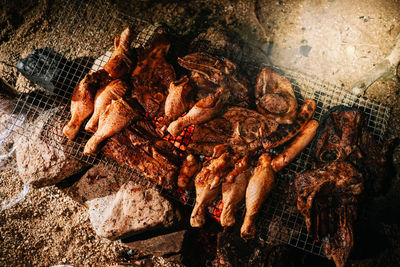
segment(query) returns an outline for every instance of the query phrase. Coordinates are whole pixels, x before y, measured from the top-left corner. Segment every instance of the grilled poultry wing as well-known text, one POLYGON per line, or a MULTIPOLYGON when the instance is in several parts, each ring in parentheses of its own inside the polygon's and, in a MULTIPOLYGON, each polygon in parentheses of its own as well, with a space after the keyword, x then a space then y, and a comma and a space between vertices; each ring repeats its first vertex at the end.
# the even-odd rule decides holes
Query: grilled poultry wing
POLYGON ((83 121, 93 113, 94 109, 94 97, 96 92, 101 86, 105 84, 109 81, 109 77, 107 72, 101 69, 96 72, 91 73, 87 74, 84 78, 75 88, 72 96, 71 103, 71 113, 72 115, 70 120, 63 130, 64 135, 67 135, 68 139, 73 140, 76 136, 78 132, 83 121))
POLYGON ((115 79, 125 76, 130 73, 133 67, 133 62, 131 59, 131 51, 130 47, 132 40, 132 34, 131 30, 128 26, 121 34, 121 35, 115 38, 114 43, 114 50, 108 62, 104 65, 103 69, 107 71, 112 78, 115 79))
POLYGON ((198 173, 198 172, 201 168, 201 163, 197 157, 191 154, 189 154, 185 159, 182 164, 178 177, 178 181, 177 183, 178 187, 185 189, 188 189, 192 185, 190 182, 192 177, 198 173))
POLYGON ((176 77, 174 69, 165 59, 170 47, 170 43, 164 33, 158 33, 153 39, 150 45, 145 49, 138 49, 138 62, 136 67, 131 74, 131 79, 133 87, 132 97, 137 99, 146 111, 150 117, 163 116, 164 110, 164 104, 167 96, 170 83, 176 80, 176 77))
POLYGON ((278 123, 285 124, 289 124, 293 123, 296 117, 297 109, 297 101, 291 84, 289 80, 275 72, 269 68, 264 68, 260 73, 257 79, 257 83, 255 89, 255 95, 257 110, 269 118, 275 119, 278 123))
POLYGON ((94 105, 94 111, 90 119, 85 126, 85 130, 92 133, 96 132, 97 128, 98 121, 101 114, 105 111, 107 107, 113 100, 117 100, 121 98, 126 92, 128 87, 126 83, 121 80, 113 80, 108 84, 97 91, 95 98, 94 105))

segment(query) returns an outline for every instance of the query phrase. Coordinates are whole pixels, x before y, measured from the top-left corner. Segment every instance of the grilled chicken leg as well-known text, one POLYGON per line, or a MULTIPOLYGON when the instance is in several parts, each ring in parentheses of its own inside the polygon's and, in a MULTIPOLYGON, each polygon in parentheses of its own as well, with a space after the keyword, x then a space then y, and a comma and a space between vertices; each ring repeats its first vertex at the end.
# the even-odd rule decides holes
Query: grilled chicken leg
POLYGON ((121 34, 120 36, 115 38, 114 43, 114 50, 109 61, 105 64, 103 68, 108 72, 110 76, 114 79, 120 78, 130 73, 133 67, 133 63, 130 57, 130 45, 132 41, 132 35, 131 31, 128 26, 121 34))
POLYGON ((210 94, 205 98, 198 101, 189 111, 185 116, 179 118, 171 123, 168 127, 168 132, 175 136, 179 135, 180 132, 186 127, 190 125, 194 125, 202 123, 208 121, 221 111, 228 100, 230 95, 229 89, 224 86, 220 86, 214 95, 210 94))
POLYGON ((98 70, 97 72, 87 74, 84 78, 75 88, 72 96, 71 105, 71 112, 72 116, 70 120, 63 130, 64 135, 66 135, 68 139, 73 140, 76 136, 78 132, 81 125, 85 119, 93 113, 94 109, 94 96, 99 87, 104 83, 108 82, 109 77, 106 71, 102 70, 98 70))
POLYGON ((250 239, 254 237, 256 231, 255 224, 255 217, 265 199, 268 195, 271 190, 274 183, 274 174, 271 165, 271 158, 268 153, 264 153, 259 158, 257 167, 255 169, 253 174, 250 178, 246 192, 246 212, 245 216, 244 221, 241 228, 241 237, 244 239, 250 239))
POLYGON ((225 180, 222 184, 222 196, 223 208, 220 219, 221 226, 226 227, 233 226, 235 223, 235 213, 237 209, 237 206, 243 199, 245 195, 246 189, 252 169, 249 165, 249 157, 245 156, 240 160, 236 163, 234 168, 228 175, 225 180))
POLYGON ((195 179, 196 198, 196 202, 190 218, 190 223, 192 227, 201 227, 205 222, 206 208, 217 198, 221 191, 221 180, 227 173, 231 165, 231 156, 229 152, 227 152, 227 147, 223 145, 219 145, 214 148, 214 154, 212 158, 208 161, 207 166, 203 167, 201 171, 197 175, 195 179))
POLYGON ((126 83, 121 80, 113 80, 113 81, 104 87, 103 87, 96 93, 94 105, 94 112, 90 119, 86 125, 85 130, 92 133, 96 132, 97 128, 98 121, 100 116, 111 102, 120 98, 124 95, 127 89, 126 83))
POLYGON ((137 115, 135 111, 121 98, 120 99, 111 101, 111 104, 107 106, 106 110, 101 114, 99 119, 98 128, 94 135, 90 138, 85 146, 84 151, 84 155, 94 154, 99 144, 105 139, 111 136, 120 131, 128 125, 137 115))

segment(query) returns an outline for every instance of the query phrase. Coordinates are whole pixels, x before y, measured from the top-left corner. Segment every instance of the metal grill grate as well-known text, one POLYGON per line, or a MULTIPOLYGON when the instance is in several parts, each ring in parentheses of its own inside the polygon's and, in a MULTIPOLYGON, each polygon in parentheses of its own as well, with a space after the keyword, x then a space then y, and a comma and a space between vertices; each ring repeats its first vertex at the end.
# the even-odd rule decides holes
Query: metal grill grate
MULTIPOLYGON (((133 42, 134 47, 144 46, 158 27, 141 20, 135 19, 123 14, 119 13, 110 7, 103 7, 99 8, 90 1, 69 1, 61 12, 58 20, 48 40, 43 42, 44 46, 51 47, 66 58, 53 61, 54 66, 62 66, 63 72, 56 81, 57 88, 53 94, 43 91, 38 91, 20 96, 14 110, 14 114, 27 113, 33 118, 38 117, 44 110, 55 109, 54 115, 47 123, 48 130, 58 127, 61 121, 63 126, 70 116, 69 105, 73 89, 90 69, 97 70, 108 61, 111 54, 109 50, 112 46, 113 40, 129 23, 137 37, 133 42), (84 24, 78 23, 77 16, 86 16, 88 23, 84 24), (79 39, 81 44, 76 44, 79 39)), ((277 185, 266 202, 259 216, 258 231, 261 237, 271 243, 283 242, 318 255, 323 255, 321 244, 314 241, 313 237, 308 234, 302 216, 297 212, 296 207, 285 204, 285 191, 293 174, 300 172, 311 166, 312 152, 310 148, 306 148, 293 163, 277 175, 277 185)), ((322 81, 317 78, 286 68, 274 68, 289 78, 294 86, 296 94, 300 97, 300 104, 302 98, 311 98, 317 101, 317 109, 314 115, 314 119, 319 120, 324 112, 333 106, 341 104, 358 107, 368 115, 368 128, 382 142, 389 115, 389 109, 382 105, 363 98, 358 98, 339 87, 322 81)), ((97 157, 82 155, 83 147, 90 135, 82 130, 75 141, 70 141, 61 135, 60 131, 49 131, 45 138, 61 141, 66 152, 90 165, 100 161, 110 164, 115 171, 121 175, 129 175, 133 181, 146 186, 155 186, 139 174, 133 173, 131 169, 118 165, 113 161, 101 155, 97 157)), ((29 137, 32 132, 28 129, 21 130, 16 120, 11 126, 12 130, 29 137)), ((189 205, 194 205, 193 193, 186 193, 180 196, 180 200, 189 205)), ((177 147, 183 145, 179 139, 174 141, 177 147)), ((258 72, 261 68, 254 65, 250 67, 258 72)), ((252 64, 238 59, 241 64, 252 64)))

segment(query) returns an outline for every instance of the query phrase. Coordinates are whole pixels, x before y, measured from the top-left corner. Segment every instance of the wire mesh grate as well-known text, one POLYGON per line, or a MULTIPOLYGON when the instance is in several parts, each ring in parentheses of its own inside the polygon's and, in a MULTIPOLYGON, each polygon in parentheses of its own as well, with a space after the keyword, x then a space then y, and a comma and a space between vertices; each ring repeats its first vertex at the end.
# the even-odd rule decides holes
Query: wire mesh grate
MULTIPOLYGON (((99 8, 90 1, 76 1, 70 0, 60 12, 59 20, 54 24, 54 30, 43 44, 61 53, 59 57, 54 57, 51 63, 63 69, 55 82, 57 86, 54 92, 38 91, 28 94, 19 95, 14 111, 17 118, 20 113, 29 114, 31 118, 36 118, 45 110, 54 109, 54 114, 47 122, 48 133, 46 137, 53 140, 59 140, 65 152, 84 162, 92 165, 101 162, 109 164, 118 175, 129 176, 131 180, 146 187, 155 186, 140 174, 133 172, 130 168, 119 165, 107 157, 100 155, 96 157, 82 155, 83 148, 90 135, 82 130, 74 141, 70 141, 59 132, 50 130, 64 125, 70 116, 69 103, 72 96, 73 89, 89 70, 95 71, 103 66, 110 57, 113 40, 127 25, 131 26, 136 37, 132 44, 133 47, 144 47, 158 27, 143 21, 120 13, 110 7, 99 8), (77 16, 87 16, 87 23, 78 23, 77 16)), ((286 204, 286 190, 290 180, 293 175, 310 167, 312 159, 312 150, 308 147, 288 166, 281 172, 277 174, 277 183, 259 215, 258 232, 267 242, 273 244, 282 242, 309 252, 319 255, 323 255, 321 243, 314 242, 314 238, 307 233, 303 218, 297 211, 296 207, 286 204)), ((389 109, 382 105, 364 98, 359 98, 340 87, 300 72, 282 67, 275 67, 275 70, 282 73, 290 80, 301 103, 302 99, 311 98, 316 101, 317 107, 313 118, 319 120, 329 108, 338 105, 356 106, 368 115, 368 128, 381 143, 384 139, 384 135, 389 116, 389 109)), ((159 188, 161 192, 176 198, 185 204, 193 206, 194 202, 193 192, 181 192, 177 195, 159 188)), ((171 139, 170 135, 164 138, 172 142, 183 151, 187 143, 181 143, 189 139, 192 129, 188 129, 177 139, 171 139)), ((34 129, 24 129, 15 121, 10 127, 19 134, 29 137, 34 129)), ((256 66, 252 65, 251 68, 258 72, 264 66, 256 66)), ((236 60, 242 64, 252 64, 241 59, 236 60)), ((39 71, 46 72, 46 68, 39 71)), ((230 58, 235 61, 234 57, 230 58)))

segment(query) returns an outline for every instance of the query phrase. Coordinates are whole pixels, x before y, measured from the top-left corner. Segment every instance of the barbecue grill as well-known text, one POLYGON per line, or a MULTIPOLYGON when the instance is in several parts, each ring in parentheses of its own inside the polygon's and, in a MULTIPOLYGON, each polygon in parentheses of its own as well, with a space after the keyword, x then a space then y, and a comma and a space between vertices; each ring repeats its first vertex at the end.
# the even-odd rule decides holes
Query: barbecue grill
MULTIPOLYGON (((49 130, 54 127, 58 121, 67 121, 70 116, 69 105, 74 87, 85 75, 90 69, 95 70, 99 68, 107 62, 111 54, 107 53, 112 46, 113 38, 119 34, 127 24, 131 26, 136 37, 133 42, 132 47, 144 47, 159 27, 143 21, 118 12, 110 8, 99 9, 89 1, 76 1, 70 0, 65 6, 48 39, 43 42, 43 47, 48 47, 53 49, 64 57, 55 57, 50 65, 55 66, 63 71, 54 80, 56 87, 52 93, 42 89, 29 94, 20 94, 14 109, 16 115, 23 113, 35 118, 45 110, 58 108, 56 113, 46 125, 49 130), (90 17, 90 23, 84 24, 75 23, 77 16, 83 16, 90 17), (59 43, 58 36, 69 36, 69 42, 59 43), (73 40, 86 40, 86 45, 77 47, 73 40), (102 48, 98 49, 100 41, 102 48)), ((312 159, 312 151, 308 146, 293 162, 277 175, 277 183, 259 215, 258 229, 259 237, 264 239, 269 243, 284 243, 315 254, 323 256, 323 251, 320 243, 315 242, 313 237, 307 233, 306 227, 302 216, 298 213, 296 207, 286 204, 286 190, 293 175, 310 167, 312 159)), ((384 139, 384 135, 389 116, 389 109, 383 105, 367 99, 358 97, 346 91, 343 87, 328 83, 320 79, 292 69, 281 66, 269 66, 286 77, 290 80, 298 97, 299 105, 306 98, 315 99, 317 106, 313 119, 320 120, 324 112, 336 105, 354 106, 365 112, 368 117, 368 127, 370 131, 381 143, 384 139)), ((112 160, 102 155, 94 156, 83 155, 83 148, 90 135, 82 130, 73 142, 51 130, 45 138, 62 141, 66 152, 78 159, 91 165, 100 162, 108 164, 121 175, 129 175, 133 181, 146 187, 154 186, 158 188, 162 193, 179 200, 186 205, 194 205, 194 192, 169 192, 153 184, 139 173, 135 173, 127 167, 119 165, 112 160)), ((186 129, 180 138, 165 137, 174 144, 183 152, 190 139, 190 130, 186 129)), ((32 135, 29 129, 19 130, 21 126, 17 119, 9 125, 10 129, 18 134, 28 136, 32 135)), ((251 59, 235 58, 235 55, 230 55, 232 60, 242 67, 252 64, 251 59)), ((254 78, 264 65, 252 66, 254 78)), ((40 73, 45 74, 49 69, 38 67, 40 73)), ((49 50, 44 50, 42 56, 46 56, 49 50)), ((214 48, 210 47, 208 52, 212 53, 214 48)))

